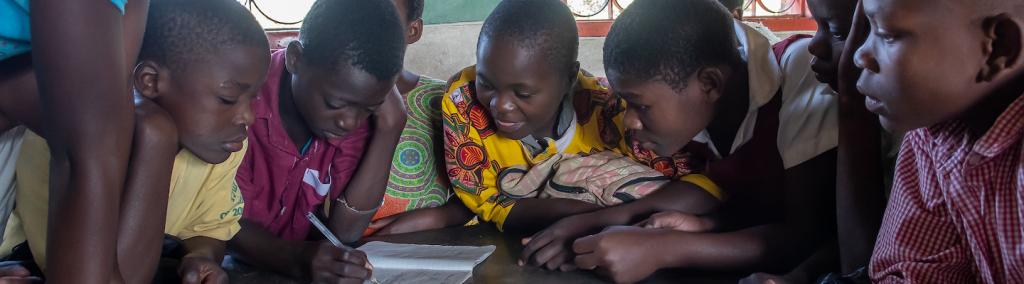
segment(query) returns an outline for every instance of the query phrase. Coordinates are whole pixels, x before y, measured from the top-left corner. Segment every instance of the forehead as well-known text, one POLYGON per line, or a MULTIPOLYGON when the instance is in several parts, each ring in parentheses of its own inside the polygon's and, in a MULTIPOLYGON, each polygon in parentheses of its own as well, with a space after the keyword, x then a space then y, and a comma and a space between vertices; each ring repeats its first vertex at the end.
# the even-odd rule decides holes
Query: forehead
POLYGON ((261 48, 249 47, 237 47, 235 48, 219 48, 201 59, 194 59, 187 67, 186 78, 195 82, 207 82, 204 84, 233 85, 240 87, 251 87, 258 88, 260 83, 264 80, 269 63, 270 52, 261 48))
POLYGON ((822 19, 831 19, 840 18, 851 19, 855 8, 856 2, 855 0, 808 0, 808 5, 812 12, 814 17, 822 19))
POLYGON ((542 52, 536 51, 537 48, 525 47, 521 44, 517 44, 512 40, 499 37, 489 36, 481 39, 477 52, 478 61, 477 72, 485 77, 490 82, 496 84, 536 84, 553 81, 557 76, 558 72, 551 63, 546 60, 542 52))
POLYGON ((394 84, 393 80, 379 80, 372 75, 350 64, 343 63, 336 67, 331 69, 327 68, 315 68, 321 70, 314 73, 314 79, 311 83, 316 84, 315 88, 321 89, 325 97, 329 99, 343 100, 354 104, 367 106, 378 105, 382 102, 394 84))

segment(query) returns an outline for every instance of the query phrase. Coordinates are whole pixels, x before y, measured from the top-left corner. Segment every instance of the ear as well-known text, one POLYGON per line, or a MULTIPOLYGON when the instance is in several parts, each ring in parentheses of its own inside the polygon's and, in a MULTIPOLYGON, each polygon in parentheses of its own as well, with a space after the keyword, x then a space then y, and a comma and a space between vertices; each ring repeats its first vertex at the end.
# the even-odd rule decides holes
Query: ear
POLYGON ((302 58, 303 51, 303 47, 300 41, 297 40, 290 42, 286 50, 285 66, 287 71, 292 74, 297 74, 299 65, 302 58))
POLYGON ((421 39, 422 35, 423 27, 423 19, 418 19, 411 22, 407 27, 406 45, 410 45, 417 42, 421 39))
POLYGON ((160 78, 166 75, 162 67, 152 61, 146 60, 137 64, 133 71, 132 78, 133 87, 137 93, 149 99, 155 99, 159 97, 164 86, 161 85, 165 78, 160 78))
POLYGON ((1022 26, 1007 14, 1001 14, 988 18, 983 21, 984 39, 983 51, 985 56, 985 62, 976 79, 980 82, 990 82, 995 80, 1003 75, 1007 75, 1014 72, 1005 72, 1008 70, 1020 67, 1021 63, 1021 55, 1024 44, 1022 41, 1022 26))
POLYGON ((725 92, 725 87, 727 79, 725 74, 721 68, 717 67, 706 67, 700 69, 695 73, 697 86, 688 86, 691 87, 699 87, 700 92, 704 95, 706 100, 711 103, 715 103, 725 92))
POLYGON ((580 68, 581 65, 579 61, 575 61, 572 66, 568 75, 569 76, 568 80, 570 83, 570 88, 572 88, 577 84, 581 67, 580 68))

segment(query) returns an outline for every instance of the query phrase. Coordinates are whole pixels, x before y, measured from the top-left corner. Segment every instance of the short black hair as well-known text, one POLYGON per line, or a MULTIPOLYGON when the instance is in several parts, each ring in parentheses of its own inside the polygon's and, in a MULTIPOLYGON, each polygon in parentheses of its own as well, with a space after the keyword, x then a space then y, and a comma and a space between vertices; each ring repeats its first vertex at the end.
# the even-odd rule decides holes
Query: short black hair
POLYGON ((269 43, 263 30, 251 13, 235 0, 152 0, 149 7, 145 33, 138 60, 151 60, 167 66, 173 71, 182 71, 190 64, 207 60, 216 52, 236 47, 254 47, 269 51, 269 43))
POLYGON ((685 89, 687 80, 692 74, 701 68, 712 66, 734 66, 741 62, 732 17, 720 4, 713 0, 637 0, 628 7, 613 24, 608 34, 604 47, 604 64, 607 71, 630 79, 647 80, 661 80, 678 90, 685 89))
POLYGON ((478 44, 486 37, 491 38, 503 38, 510 39, 521 47, 542 52, 548 62, 553 63, 556 68, 569 68, 574 65, 577 60, 579 41, 578 32, 574 16, 565 4, 558 0, 502 0, 486 19, 482 27, 478 44))
POLYGON ((300 32, 300 39, 303 49, 302 62, 330 70, 336 70, 344 64, 348 64, 370 74, 380 81, 390 80, 402 70, 404 53, 406 47, 403 28, 398 16, 395 4, 388 0, 317 0, 305 17, 300 32))
POLYGON ((743 4, 744 4, 745 0, 717 0, 730 12, 734 11, 741 8, 742 8, 743 4))
POLYGON ((425 5, 424 0, 405 0, 406 5, 407 17, 407 21, 411 22, 422 18, 424 10, 425 5))

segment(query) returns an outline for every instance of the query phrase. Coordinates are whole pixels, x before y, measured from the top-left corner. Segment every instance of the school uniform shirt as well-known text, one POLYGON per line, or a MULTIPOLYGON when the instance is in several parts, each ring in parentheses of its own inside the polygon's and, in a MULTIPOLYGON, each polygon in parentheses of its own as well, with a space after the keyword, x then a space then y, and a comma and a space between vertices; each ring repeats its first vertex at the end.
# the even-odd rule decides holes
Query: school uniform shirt
POLYGON ((980 136, 971 134, 966 124, 956 120, 912 131, 905 136, 897 164, 894 185, 869 268, 872 282, 883 283, 1024 283, 1024 175, 1024 95, 1014 101, 997 119, 988 131, 980 136))
MULTIPOLYGON (((838 146, 838 111, 837 98, 828 86, 817 81, 810 67, 812 57, 807 49, 810 39, 793 39, 780 42, 775 50, 764 37, 748 26, 735 21, 734 26, 742 59, 747 63, 749 82, 749 105, 746 116, 740 125, 731 144, 725 145, 716 145, 706 130, 701 132, 684 149, 706 160, 705 174, 722 189, 726 197, 735 199, 728 205, 750 208, 759 208, 783 202, 784 170, 794 167, 838 146)), ((780 216, 759 215, 755 222, 767 222, 780 216)))
MULTIPOLYGON (((242 151, 231 154, 225 162, 218 164, 208 164, 187 150, 181 150, 175 157, 171 174, 167 210, 164 233, 184 240, 195 237, 206 237, 223 241, 231 239, 240 228, 238 223, 244 206, 242 197, 234 180, 236 170, 241 162, 245 147, 242 151)), ((16 207, 8 224, 3 243, 0 247, 0 251, 8 255, 14 246, 27 240, 37 264, 42 268, 46 269, 46 237, 47 231, 49 180, 49 150, 44 139, 28 130, 25 135, 17 167, 17 180, 16 207)))
POLYGON ((18 126, 0 133, 0 236, 2 236, 8 219, 13 210, 16 184, 15 183, 15 166, 20 152, 20 148, 24 134, 27 129, 23 126, 18 126))
MULTIPOLYGON (((0 0, 0 61, 27 52, 31 49, 31 38, 29 0, 0 0)), ((125 5, 128 0, 111 0, 112 8, 117 8, 123 15, 125 5)))
POLYGON ((612 95, 605 80, 580 72, 576 91, 561 104, 557 120, 558 139, 529 137, 519 140, 510 139, 497 134, 492 117, 477 98, 475 88, 475 65, 461 70, 450 85, 441 103, 444 138, 444 151, 447 174, 456 194, 468 208, 479 216, 481 220, 495 223, 500 230, 517 200, 499 190, 497 181, 504 171, 510 168, 530 168, 557 154, 590 154, 603 151, 613 151, 627 156, 668 176, 696 184, 715 196, 720 196, 719 189, 704 176, 692 171, 688 153, 681 152, 669 157, 657 157, 651 152, 640 148, 630 132, 625 131, 622 120, 625 109, 625 101, 612 95))
POLYGON ((327 201, 337 199, 346 188, 362 157, 369 135, 369 127, 367 123, 339 139, 329 139, 313 136, 305 146, 305 152, 301 153, 286 131, 280 118, 279 101, 281 78, 285 71, 285 50, 273 52, 267 79, 258 96, 251 104, 255 119, 254 124, 248 130, 250 144, 237 176, 237 181, 247 205, 242 218, 260 225, 275 235, 286 240, 304 240, 312 227, 304 215, 317 209, 327 201))

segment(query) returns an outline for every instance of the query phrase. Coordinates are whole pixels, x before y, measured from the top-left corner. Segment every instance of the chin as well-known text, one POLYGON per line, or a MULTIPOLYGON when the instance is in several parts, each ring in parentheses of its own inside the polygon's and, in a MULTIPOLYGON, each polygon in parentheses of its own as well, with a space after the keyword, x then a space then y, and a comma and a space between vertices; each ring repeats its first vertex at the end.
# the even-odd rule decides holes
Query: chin
POLYGON ((197 157, 207 163, 212 164, 219 164, 224 162, 230 157, 231 153, 223 151, 211 151, 208 153, 203 153, 193 152, 197 157))

